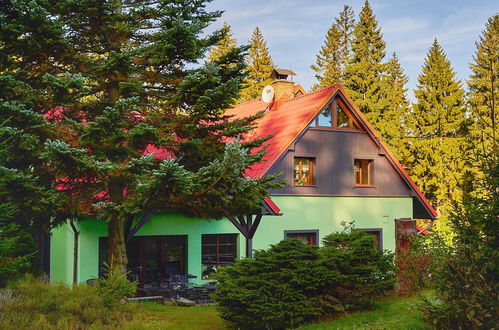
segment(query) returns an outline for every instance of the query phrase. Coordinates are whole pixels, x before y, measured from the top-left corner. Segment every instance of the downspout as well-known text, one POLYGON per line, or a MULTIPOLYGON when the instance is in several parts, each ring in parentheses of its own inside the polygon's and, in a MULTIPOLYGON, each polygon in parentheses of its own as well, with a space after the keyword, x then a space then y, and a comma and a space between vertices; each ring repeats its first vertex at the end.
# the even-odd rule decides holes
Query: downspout
POLYGON ((78 269, 78 250, 79 236, 80 232, 77 229, 74 223, 74 219, 70 219, 70 224, 74 234, 73 255, 73 283, 77 283, 78 279, 77 273, 78 269))

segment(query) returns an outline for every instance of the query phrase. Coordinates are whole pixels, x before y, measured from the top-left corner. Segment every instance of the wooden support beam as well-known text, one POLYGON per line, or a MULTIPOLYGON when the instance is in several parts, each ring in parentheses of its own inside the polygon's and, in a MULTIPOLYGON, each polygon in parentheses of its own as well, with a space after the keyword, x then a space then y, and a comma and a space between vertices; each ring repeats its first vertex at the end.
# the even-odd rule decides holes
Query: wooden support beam
POLYGON ((248 238, 249 236, 252 239, 260 223, 262 216, 262 214, 257 214, 249 232, 248 238))
POLYGON ((245 231, 245 227, 243 227, 239 221, 234 217, 230 215, 226 214, 226 216, 237 229, 246 237, 245 231))
POLYGON ((126 243, 128 243, 133 237, 142 227, 145 223, 151 219, 154 214, 151 212, 149 213, 148 213, 136 224, 132 230, 131 229, 126 240, 126 243))

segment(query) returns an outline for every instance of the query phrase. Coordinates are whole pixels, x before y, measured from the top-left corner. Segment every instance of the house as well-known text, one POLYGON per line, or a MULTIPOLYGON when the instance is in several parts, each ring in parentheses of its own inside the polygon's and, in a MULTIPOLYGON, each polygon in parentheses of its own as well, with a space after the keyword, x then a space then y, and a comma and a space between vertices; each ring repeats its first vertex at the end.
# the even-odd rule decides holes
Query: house
MULTIPOLYGON (((187 273, 196 276, 195 281, 202 282, 214 268, 229 265, 252 249, 263 249, 287 237, 294 237, 308 244, 319 245, 323 236, 342 229, 342 223, 354 221, 356 227, 373 235, 380 249, 395 250, 394 218, 415 218, 436 219, 436 213, 408 175, 339 84, 308 93, 287 78, 293 71, 281 70, 274 73, 276 79, 273 83, 274 98, 268 104, 259 99, 237 105, 226 112, 232 116, 243 117, 265 110, 265 114, 258 122, 258 127, 246 138, 256 138, 274 135, 265 144, 267 154, 262 162, 254 164, 245 174, 254 178, 281 171, 288 183, 281 189, 271 191, 271 197, 266 199, 261 212, 250 225, 259 225, 252 240, 247 240, 242 233, 244 218, 208 221, 171 213, 150 215, 141 221, 127 245, 130 275, 143 283, 160 281, 170 273, 187 273)), ((107 244, 107 223, 89 217, 78 222, 78 261, 75 268, 78 281, 83 282, 98 275, 99 267, 106 258, 107 244)), ((52 231, 50 250, 50 280, 70 283, 73 279, 73 254, 74 234, 69 223, 52 231)))

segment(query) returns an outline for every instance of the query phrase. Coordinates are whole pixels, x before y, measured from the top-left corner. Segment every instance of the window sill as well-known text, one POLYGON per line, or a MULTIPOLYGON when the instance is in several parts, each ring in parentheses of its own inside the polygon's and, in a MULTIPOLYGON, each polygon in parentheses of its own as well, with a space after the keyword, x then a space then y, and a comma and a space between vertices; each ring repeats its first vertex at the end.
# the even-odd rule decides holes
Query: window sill
POLYGON ((353 189, 354 188, 377 188, 373 185, 354 185, 353 189))
POLYGON ((307 185, 303 184, 305 185, 293 185, 293 187, 318 187, 318 185, 313 184, 315 185, 307 185))

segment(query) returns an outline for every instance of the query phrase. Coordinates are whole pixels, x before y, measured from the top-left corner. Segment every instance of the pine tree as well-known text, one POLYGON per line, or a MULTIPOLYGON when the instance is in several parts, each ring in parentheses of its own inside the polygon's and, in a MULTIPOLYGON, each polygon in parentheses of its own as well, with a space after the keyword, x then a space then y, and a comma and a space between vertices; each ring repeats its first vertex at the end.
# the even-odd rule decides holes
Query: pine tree
POLYGON ((407 88, 404 86, 408 83, 408 78, 404 73, 402 68, 395 53, 392 56, 386 64, 386 73, 383 78, 384 90, 387 106, 378 125, 378 130, 384 142, 385 140, 394 152, 398 160, 404 164, 406 160, 410 155, 409 148, 409 141, 408 136, 413 132, 412 121, 410 117, 410 106, 407 96, 407 88))
POLYGON ((473 147, 483 154, 489 154, 496 158, 498 157, 498 151, 497 140, 499 137, 498 127, 499 113, 497 106, 499 99, 499 15, 495 15, 487 20, 485 29, 476 44, 477 50, 474 57, 474 61, 470 66, 472 73, 468 82, 469 91, 468 100, 470 112, 470 117, 472 121, 470 132, 473 147))
POLYGON ((215 60, 219 60, 223 56, 227 54, 232 50, 234 50, 237 46, 237 42, 233 35, 231 30, 231 26, 225 22, 221 30, 224 35, 222 39, 214 46, 210 50, 208 55, 208 59, 212 61, 215 60))
POLYGON ((354 24, 353 11, 349 6, 345 5, 343 10, 340 14, 339 18, 335 18, 335 21, 329 29, 326 35, 325 43, 316 57, 316 64, 310 67, 316 72, 315 76, 318 81, 311 89, 316 90, 336 83, 343 84, 346 73, 346 66, 351 55, 351 44, 352 32, 354 24))
POLYGON ((385 44, 380 28, 368 1, 366 0, 364 5, 359 15, 359 20, 355 26, 353 33, 352 48, 352 55, 350 62, 346 68, 346 74, 345 86, 349 95, 373 126, 377 128, 387 103, 384 97, 382 78, 385 68, 382 62, 385 56, 385 44))
POLYGON ((410 171, 416 183, 426 196, 439 211, 445 211, 453 201, 459 200, 461 195, 458 187, 464 171, 463 148, 463 126, 465 118, 464 92, 442 48, 435 39, 426 57, 421 73, 418 77, 418 84, 415 94, 417 101, 413 108, 414 131, 415 137, 411 150, 413 157, 410 171))
POLYGON ((329 29, 326 36, 325 44, 321 49, 319 53, 316 57, 316 64, 310 67, 316 72, 315 76, 318 81, 312 88, 313 91, 333 84, 341 82, 342 74, 342 68, 340 60, 340 40, 341 34, 335 22, 329 29))
POLYGON ((247 87, 241 91, 241 100, 244 101, 255 99, 261 96, 261 92, 266 85, 270 84, 272 80, 270 76, 274 66, 265 41, 259 27, 256 27, 252 35, 250 45, 248 56, 246 57, 247 67, 247 76, 245 83, 247 87))
POLYGON ((147 2, 136 0, 108 1, 86 0, 31 1, 17 0, 4 3, 0 17, 0 73, 22 83, 32 94, 27 106, 29 115, 38 120, 42 112, 54 135, 42 140, 38 125, 31 130, 42 142, 39 152, 43 163, 33 163, 34 167, 45 170, 55 179, 50 184, 65 202, 66 216, 77 218, 88 214, 107 222, 109 237, 109 264, 123 273, 126 266, 125 236, 135 218, 150 212, 156 213, 166 209, 209 219, 221 219, 226 213, 240 215, 260 208, 262 198, 268 194, 268 188, 281 186, 273 178, 247 179, 241 174, 247 166, 261 159, 262 154, 249 155, 249 148, 262 144, 262 140, 239 144, 236 139, 239 134, 249 132, 256 117, 230 121, 222 114, 236 99, 244 79, 244 48, 238 47, 221 58, 196 68, 191 67, 205 56, 207 50, 218 43, 224 36, 223 30, 206 35, 203 30, 220 16, 222 12, 206 12, 206 2, 184 0, 147 2))

